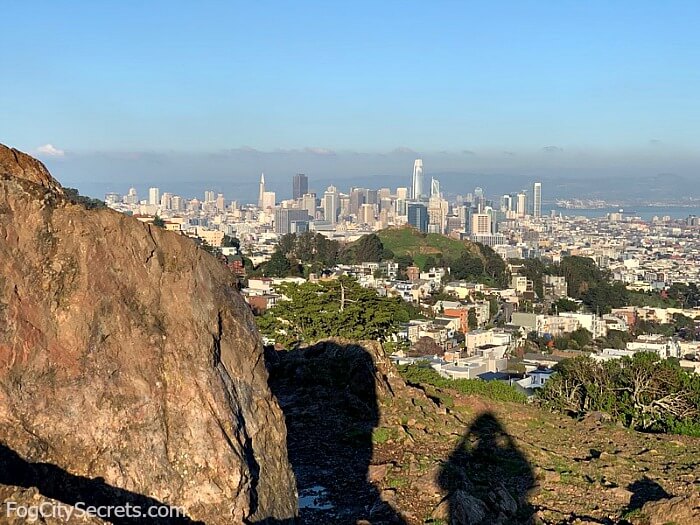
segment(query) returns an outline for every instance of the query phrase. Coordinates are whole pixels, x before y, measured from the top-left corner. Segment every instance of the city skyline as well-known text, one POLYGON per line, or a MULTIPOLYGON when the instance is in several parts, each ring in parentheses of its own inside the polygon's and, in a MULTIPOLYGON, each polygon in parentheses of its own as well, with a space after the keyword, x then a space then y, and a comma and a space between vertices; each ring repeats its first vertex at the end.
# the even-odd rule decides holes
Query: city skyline
MULTIPOLYGON (((396 186, 366 187, 355 185, 349 186, 347 192, 340 191, 333 183, 322 193, 309 186, 309 179, 307 175, 298 173, 294 174, 291 179, 292 193, 289 199, 283 189, 280 199, 277 191, 267 191, 271 189, 267 186, 264 172, 259 175, 257 202, 250 202, 235 195, 226 201, 235 201, 243 205, 256 205, 260 210, 281 203, 294 201, 299 202, 309 197, 313 197, 321 201, 321 207, 325 206, 323 200, 328 193, 347 196, 358 190, 368 190, 378 192, 390 192, 384 196, 391 196, 410 202, 427 202, 434 197, 439 199, 455 197, 459 200, 462 197, 473 200, 479 208, 483 207, 486 196, 483 189, 477 186, 473 191, 467 189, 462 193, 448 194, 442 193, 440 180, 431 175, 429 191, 425 189, 427 180, 423 172, 422 159, 416 159, 409 184, 396 186)), ((152 206, 159 206, 165 196, 199 200, 197 195, 176 195, 171 192, 161 192, 160 187, 148 186, 148 198, 142 201, 152 206)), ((534 217, 540 217, 542 208, 542 182, 534 182, 532 203, 526 205, 534 217)), ((526 196, 529 190, 523 189, 518 192, 514 191, 501 197, 499 201, 500 208, 517 209, 518 197, 522 194, 526 196)), ((137 200, 138 190, 132 186, 124 196, 116 192, 107 192, 104 200, 113 199, 119 194, 125 203, 134 204, 141 201, 137 200)), ((214 200, 223 198, 223 193, 209 189, 203 189, 204 197, 203 202, 214 202, 214 200)), ((525 204, 518 206, 524 209, 525 204)))
POLYGON ((66 183, 93 197, 146 180, 155 185, 206 184, 227 192, 238 185, 255 196, 259 172, 269 174, 270 182, 289 173, 304 173, 316 180, 340 182, 358 177, 399 177, 405 171, 405 161, 422 157, 447 191, 456 191, 444 173, 467 179, 507 177, 603 180, 670 174, 690 180, 700 178, 700 156, 695 145, 700 108, 696 50, 700 42, 694 23, 700 11, 698 3, 675 1, 662 5, 652 2, 562 4, 509 2, 477 3, 356 3, 351 6, 302 2, 292 10, 278 4, 245 5, 169 3, 166 10, 156 1, 145 6, 77 3, 69 10, 49 3, 36 10, 31 4, 15 3, 5 7, 6 17, 15 21, 0 34, 0 45, 9 50, 0 61, 11 77, 1 88, 2 140, 39 157, 66 183), (175 33, 188 35, 187 39, 173 39, 175 33), (406 82, 408 73, 421 81, 406 82), (423 38, 411 38, 417 28, 423 38))
POLYGON ((308 525, 354 523, 405 525, 484 523, 700 523, 696 472, 700 445, 700 0, 486 0, 280 1, 162 0, 109 2, 26 0, 2 5, 0 113, 0 459, 4 521, 80 521, 308 525))

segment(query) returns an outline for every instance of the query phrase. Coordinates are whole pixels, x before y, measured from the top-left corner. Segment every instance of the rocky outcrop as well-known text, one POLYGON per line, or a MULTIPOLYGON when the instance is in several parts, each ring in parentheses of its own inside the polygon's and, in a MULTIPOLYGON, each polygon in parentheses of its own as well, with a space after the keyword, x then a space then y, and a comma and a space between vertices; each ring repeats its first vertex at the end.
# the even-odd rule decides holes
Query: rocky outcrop
POLYGON ((640 512, 631 518, 632 525, 663 525, 672 523, 677 524, 695 524, 700 523, 700 495, 696 493, 661 500, 648 502, 642 507, 640 512))
MULTIPOLYGON (((114 491, 115 501, 143 499, 184 508, 191 519, 211 523, 259 523, 269 519, 283 520, 296 516, 295 484, 287 458, 284 418, 268 388, 261 343, 250 312, 234 288, 231 276, 217 261, 186 238, 106 209, 89 210, 66 199, 60 186, 36 159, 0 145, 0 449, 0 466, 18 465, 36 472, 36 477, 66 476, 72 487, 98 483, 105 499, 114 491)), ((0 467, 0 502, 21 490, 41 485, 40 480, 0 467)), ((81 494, 66 494, 49 482, 50 497, 61 502, 81 494)))

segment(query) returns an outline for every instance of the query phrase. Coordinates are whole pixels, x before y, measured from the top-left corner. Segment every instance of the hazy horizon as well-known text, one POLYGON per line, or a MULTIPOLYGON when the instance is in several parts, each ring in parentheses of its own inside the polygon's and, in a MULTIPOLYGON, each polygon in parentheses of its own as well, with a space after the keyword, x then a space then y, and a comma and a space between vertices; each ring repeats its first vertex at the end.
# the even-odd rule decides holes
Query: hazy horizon
POLYGON ((331 181, 344 188, 365 179, 378 185, 408 185, 414 158, 423 157, 426 175, 443 176, 446 191, 467 193, 475 183, 491 194, 503 191, 501 184, 527 185, 535 179, 566 181, 600 179, 592 193, 627 177, 650 178, 666 173, 687 182, 680 195, 699 191, 700 161, 696 138, 700 135, 700 36, 695 27, 700 11, 698 2, 490 2, 486 3, 412 2, 296 3, 293 9, 283 3, 155 2, 144 4, 25 2, 3 6, 9 23, 0 35, 4 53, 0 60, 7 77, 0 90, 0 141, 40 157, 63 183, 95 197, 136 186, 157 186, 190 196, 208 187, 246 201, 255 198, 259 173, 265 171, 271 189, 286 197, 293 173, 305 172, 319 193, 331 181))
POLYGON ((79 153, 65 152, 61 155, 38 155, 65 186, 76 187, 84 194, 102 199, 107 192, 125 193, 133 185, 144 196, 146 187, 153 186, 188 197, 199 196, 206 188, 225 193, 226 198, 254 202, 257 198, 259 176, 264 171, 268 189, 277 193, 279 199, 290 198, 292 175, 304 172, 309 178, 310 190, 320 194, 332 183, 343 192, 354 186, 385 187, 409 186, 414 158, 423 158, 426 176, 439 179, 445 192, 464 195, 480 185, 491 197, 529 187, 536 180, 545 182, 545 199, 568 197, 600 197, 606 194, 619 199, 619 187, 638 193, 643 187, 629 188, 625 181, 632 178, 641 182, 654 179, 683 181, 685 185, 678 188, 678 183, 660 188, 647 187, 650 198, 677 198, 700 189, 700 181, 695 181, 696 169, 694 159, 673 156, 670 151, 662 162, 657 150, 663 146, 655 144, 639 150, 633 164, 617 156, 595 157, 584 153, 550 149, 527 154, 508 152, 441 152, 424 154, 405 148, 383 153, 335 152, 305 150, 264 152, 245 147, 208 153, 176 152, 109 152, 79 153), (597 181, 586 194, 586 183, 597 181))

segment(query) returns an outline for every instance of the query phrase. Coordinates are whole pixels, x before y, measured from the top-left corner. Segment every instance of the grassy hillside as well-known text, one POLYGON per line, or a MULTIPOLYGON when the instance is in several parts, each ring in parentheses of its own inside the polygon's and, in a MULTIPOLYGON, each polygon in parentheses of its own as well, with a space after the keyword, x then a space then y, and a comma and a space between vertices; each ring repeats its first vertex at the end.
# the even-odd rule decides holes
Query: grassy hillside
POLYGON ((459 241, 440 234, 424 234, 411 227, 383 229, 377 233, 385 248, 390 249, 396 255, 410 255, 416 264, 421 266, 429 255, 437 259, 441 257, 448 260, 458 258, 464 255, 481 257, 480 251, 476 245, 468 241, 459 241))
POLYGON ((392 251, 395 256, 410 256, 415 264, 422 268, 426 266, 426 262, 432 258, 434 262, 429 263, 440 266, 449 265, 452 271, 453 277, 457 279, 472 279, 489 284, 498 285, 504 285, 508 279, 504 262, 490 247, 468 241, 456 240, 441 234, 422 233, 411 227, 391 228, 380 231, 376 234, 381 241, 384 248, 392 251))

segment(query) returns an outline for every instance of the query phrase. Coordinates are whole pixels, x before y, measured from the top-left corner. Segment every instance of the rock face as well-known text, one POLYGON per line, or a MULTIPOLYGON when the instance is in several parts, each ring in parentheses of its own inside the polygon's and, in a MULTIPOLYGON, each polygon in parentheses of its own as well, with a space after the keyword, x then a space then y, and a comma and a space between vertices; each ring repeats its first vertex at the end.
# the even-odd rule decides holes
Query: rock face
POLYGON ((75 490, 71 495, 48 480, 49 497, 62 502, 81 495, 79 488, 97 484, 106 499, 113 489, 115 501, 142 499, 184 508, 189 518, 211 524, 281 522, 296 515, 296 488, 286 452, 286 434, 283 416, 268 387, 261 343, 251 314, 234 288, 229 272, 190 240, 107 209, 89 210, 66 199, 60 186, 39 161, 0 144, 0 501, 21 490, 48 484, 44 476, 66 476, 75 490))
POLYGON ((682 524, 695 524, 700 523, 700 495, 696 493, 646 503, 642 508, 638 516, 632 519, 633 525, 642 525, 646 524, 653 525, 662 525, 671 523, 682 524))

